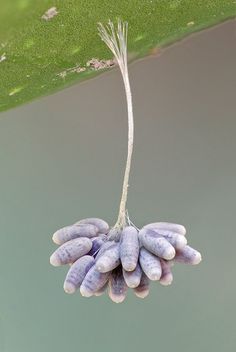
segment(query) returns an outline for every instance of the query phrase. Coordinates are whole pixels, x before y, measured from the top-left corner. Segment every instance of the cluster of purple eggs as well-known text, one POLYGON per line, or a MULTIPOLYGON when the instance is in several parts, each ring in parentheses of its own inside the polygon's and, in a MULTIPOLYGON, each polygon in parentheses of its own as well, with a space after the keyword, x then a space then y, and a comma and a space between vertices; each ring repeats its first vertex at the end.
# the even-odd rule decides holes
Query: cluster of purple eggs
POLYGON ((185 236, 186 232, 184 226, 176 224, 163 222, 152 223, 145 226, 140 230, 133 226, 128 226, 120 231, 113 229, 109 230, 109 226, 104 220, 96 218, 88 218, 80 221, 70 226, 65 227, 55 232, 53 236, 53 241, 60 246, 50 257, 50 263, 55 266, 70 264, 70 268, 67 274, 64 284, 64 289, 66 293, 74 293, 78 288, 84 297, 99 296, 107 290, 108 294, 112 301, 118 303, 122 302, 125 298, 128 288, 132 288, 136 296, 142 298, 146 297, 149 292, 149 285, 150 281, 158 281, 163 285, 170 285, 173 279, 171 269, 172 265, 176 262, 195 265, 201 262, 201 254, 191 247, 187 245, 187 241, 185 236))

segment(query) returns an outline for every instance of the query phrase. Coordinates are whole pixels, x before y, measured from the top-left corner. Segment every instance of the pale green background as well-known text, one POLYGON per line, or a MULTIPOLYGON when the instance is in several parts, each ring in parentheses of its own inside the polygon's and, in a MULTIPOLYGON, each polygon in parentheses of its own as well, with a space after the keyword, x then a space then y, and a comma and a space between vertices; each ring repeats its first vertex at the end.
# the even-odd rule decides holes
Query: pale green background
POLYGON ((1 230, 0 253, 0 352, 129 351, 191 351, 234 352, 236 343, 235 325, 235 297, 236 293, 235 264, 236 234, 235 226, 236 212, 236 121, 235 117, 236 101, 236 22, 230 22, 212 30, 203 32, 166 50, 161 56, 147 59, 130 66, 130 75, 133 91, 135 122, 135 149, 131 179, 129 203, 130 216, 137 226, 157 220, 178 222, 187 225, 189 242, 203 253, 203 262, 197 267, 175 266, 174 271, 174 284, 167 288, 153 283, 149 298, 143 300, 137 299, 131 292, 124 304, 116 305, 106 297, 86 299, 77 294, 73 296, 65 295, 62 287, 67 268, 54 268, 49 265, 49 257, 55 247, 51 241, 51 235, 58 228, 85 217, 98 216, 114 224, 117 214, 127 144, 126 111, 122 82, 117 69, 93 80, 0 115, 0 218, 1 230))

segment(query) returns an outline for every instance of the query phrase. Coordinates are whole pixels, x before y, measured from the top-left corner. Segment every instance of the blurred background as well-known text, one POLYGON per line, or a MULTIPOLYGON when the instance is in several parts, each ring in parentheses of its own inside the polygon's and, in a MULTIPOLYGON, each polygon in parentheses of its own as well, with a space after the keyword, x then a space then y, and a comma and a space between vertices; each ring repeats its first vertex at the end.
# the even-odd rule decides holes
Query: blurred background
POLYGON ((145 350, 234 352, 236 343, 235 326, 235 297, 236 293, 235 264, 236 232, 235 228, 236 184, 236 122, 235 118, 236 102, 236 29, 235 20, 193 36, 165 50, 157 57, 153 56, 130 65, 130 74, 133 96, 135 124, 135 146, 129 192, 128 208, 131 219, 138 227, 154 221, 168 221, 186 224, 189 244, 201 251, 204 261, 197 267, 175 265, 173 285, 165 288, 153 282, 149 297, 144 300, 137 299, 130 291, 124 303, 119 305, 112 303, 107 296, 88 299, 81 297, 79 293, 72 296, 64 294, 63 283, 68 267, 56 268, 50 266, 49 257, 56 247, 50 239, 55 230, 85 217, 101 217, 113 225, 117 217, 127 149, 127 116, 123 85, 119 71, 115 69, 96 78, 19 108, 0 114, 0 217, 1 231, 0 254, 0 352, 83 351, 141 351, 145 350))

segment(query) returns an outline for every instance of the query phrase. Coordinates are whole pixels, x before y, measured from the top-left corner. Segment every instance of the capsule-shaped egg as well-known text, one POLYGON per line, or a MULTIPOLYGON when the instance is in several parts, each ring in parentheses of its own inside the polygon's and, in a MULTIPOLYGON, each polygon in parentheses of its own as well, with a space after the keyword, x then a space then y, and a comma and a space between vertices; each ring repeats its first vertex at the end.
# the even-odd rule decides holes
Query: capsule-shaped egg
MULTIPOLYGON (((108 272, 116 268, 120 263, 119 243, 113 241, 112 245, 110 246, 100 255, 100 252, 99 254, 96 261, 96 266, 99 271, 105 273, 103 272, 108 272)), ((103 245, 101 249, 102 251, 103 247, 103 245)))
POLYGON ((100 296, 105 293, 106 290, 108 286, 108 281, 104 286, 94 293, 94 296, 100 296))
POLYGON ((164 237, 175 249, 181 249, 186 246, 187 242, 187 241, 186 237, 180 234, 176 233, 172 231, 160 229, 152 229, 154 230, 150 230, 147 232, 155 234, 160 237, 164 237))
POLYGON ((88 238, 84 237, 86 238, 78 238, 67 242, 62 245, 51 255, 50 259, 50 263, 54 266, 58 266, 66 264, 72 263, 90 251, 92 247, 92 241, 88 238))
POLYGON ((133 271, 136 267, 138 261, 139 253, 139 245, 138 232, 134 227, 130 226, 124 228, 121 234, 120 243, 120 258, 123 268, 127 271, 133 271))
POLYGON ((149 285, 150 283, 148 277, 144 274, 146 273, 142 273, 142 275, 140 283, 138 287, 134 288, 134 292, 136 296, 140 298, 144 298, 148 296, 149 292, 149 285))
POLYGON ((86 297, 90 297, 93 295, 105 285, 108 280, 110 273, 111 272, 102 273, 97 270, 96 265, 93 265, 87 273, 80 287, 80 291, 82 296, 86 297))
POLYGON ((123 273, 124 279, 128 287, 133 288, 138 287, 140 283, 142 274, 142 270, 139 264, 138 262, 134 271, 125 271, 123 267, 123 273))
POLYGON ((109 225, 104 220, 97 218, 85 218, 87 219, 83 219, 76 223, 77 224, 81 225, 82 224, 90 224, 95 226, 99 230, 98 232, 102 234, 107 234, 109 230, 109 225))
POLYGON ((160 229, 177 233, 181 235, 185 235, 186 233, 186 228, 182 225, 173 223, 163 222, 157 222, 155 223, 151 223, 144 226, 143 228, 148 229, 160 229))
POLYGON ((160 279, 162 272, 161 268, 160 259, 151 253, 143 247, 140 250, 139 258, 139 262, 141 267, 144 272, 148 277, 151 280, 156 281, 160 279))
POLYGON ((106 236, 102 234, 103 235, 101 235, 97 237, 95 237, 91 239, 92 243, 92 247, 89 253, 88 254, 88 255, 95 256, 98 252, 98 251, 102 245, 103 245, 106 238, 106 236))
POLYGON ((75 225, 67 226, 61 229, 60 229, 54 233, 52 238, 53 242, 59 245, 76 238, 82 237, 86 237, 90 238, 94 237, 98 235, 98 229, 96 226, 88 224, 85 224, 81 225, 75 225))
POLYGON ((187 245, 182 249, 177 251, 174 260, 176 262, 187 264, 196 265, 200 263, 202 259, 201 255, 198 251, 191 247, 187 245))
POLYGON ((162 259, 159 261, 161 262, 162 274, 160 280, 160 284, 164 285, 162 286, 167 286, 171 284, 173 280, 173 276, 171 270, 171 264, 169 262, 162 259))
POLYGON ((64 283, 64 288, 65 292, 71 294, 75 292, 80 286, 90 268, 94 265, 95 261, 94 258, 88 255, 85 255, 73 263, 68 272, 64 283))
POLYGON ((175 255, 175 250, 173 246, 163 237, 156 235, 153 231, 145 229, 143 229, 139 232, 139 236, 141 244, 149 251, 159 257, 167 260, 171 260, 175 255))
POLYGON ((119 267, 112 271, 112 272, 109 279, 108 286, 108 294, 112 301, 116 303, 120 303, 123 302, 126 296, 127 288, 127 286, 124 279, 121 266, 119 266, 119 267))
POLYGON ((96 256, 96 261, 98 260, 107 249, 113 246, 115 242, 113 241, 107 241, 103 243, 99 249, 96 256))

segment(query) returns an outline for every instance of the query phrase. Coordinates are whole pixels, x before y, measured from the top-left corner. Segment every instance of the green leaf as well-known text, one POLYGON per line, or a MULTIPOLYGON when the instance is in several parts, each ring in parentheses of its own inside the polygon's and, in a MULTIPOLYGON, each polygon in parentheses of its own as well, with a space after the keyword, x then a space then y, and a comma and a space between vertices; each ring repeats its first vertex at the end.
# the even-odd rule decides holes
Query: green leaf
POLYGON ((131 59, 139 58, 152 53, 164 46, 200 29, 211 26, 236 15, 236 2, 232 0, 155 0, 151 1, 143 0, 112 0, 108 1, 100 0, 57 0, 53 1, 39 0, 0 0, 0 112, 32 100, 41 96, 47 95, 81 81, 93 77, 104 70, 94 69, 93 65, 87 66, 91 59, 106 60, 112 58, 111 54, 97 34, 97 22, 106 23, 110 18, 114 23, 118 17, 129 22, 129 32, 128 47, 131 59), (47 19, 46 11, 55 6, 56 10, 53 17, 47 19))

